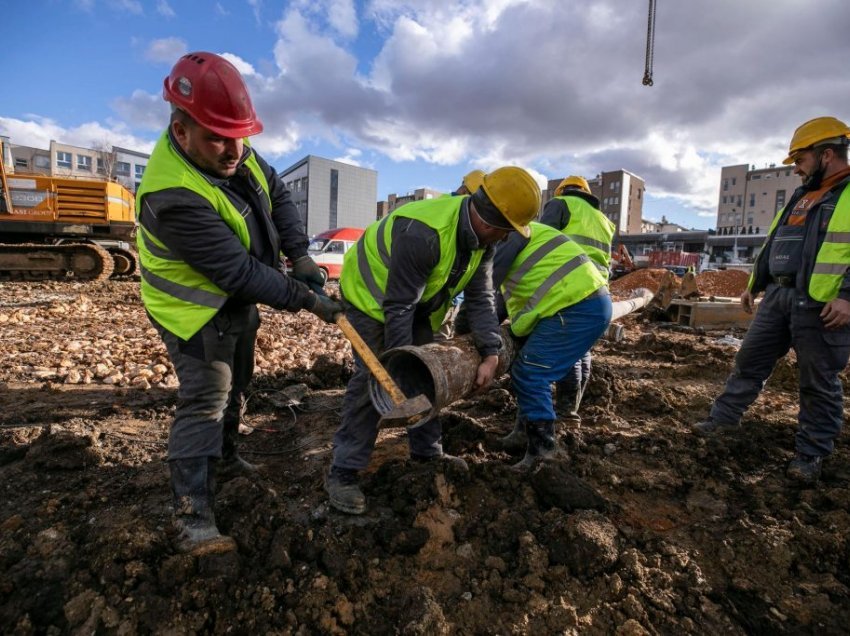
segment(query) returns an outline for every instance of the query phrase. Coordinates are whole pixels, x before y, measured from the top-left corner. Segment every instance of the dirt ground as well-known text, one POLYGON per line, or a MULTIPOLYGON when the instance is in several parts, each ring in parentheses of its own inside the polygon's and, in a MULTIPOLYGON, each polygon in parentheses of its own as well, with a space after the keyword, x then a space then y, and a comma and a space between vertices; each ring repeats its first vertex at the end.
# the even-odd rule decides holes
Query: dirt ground
POLYGON ((362 518, 330 511, 321 485, 351 363, 349 346, 336 331, 311 317, 264 311, 255 377, 245 419, 254 432, 242 438, 246 457, 263 465, 262 478, 221 483, 216 506, 220 528, 238 542, 236 555, 195 558, 174 553, 164 444, 176 401, 175 381, 164 350, 141 310, 136 282, 108 282, 96 287, 70 283, 0 284, 0 489, 0 633, 9 634, 494 634, 846 634, 850 623, 850 444, 845 430, 817 488, 799 488, 783 476, 793 450, 797 394, 794 356, 782 361, 740 431, 712 440, 693 436, 688 425, 704 416, 728 373, 735 351, 726 332, 705 333, 632 315, 624 319, 625 339, 596 345, 593 375, 578 428, 559 427, 565 456, 523 475, 509 468, 519 458, 500 451, 496 440, 510 429, 516 412, 505 378, 485 396, 453 404, 443 416, 445 448, 469 462, 469 474, 408 462, 404 429, 384 430, 363 484, 370 506, 362 518))

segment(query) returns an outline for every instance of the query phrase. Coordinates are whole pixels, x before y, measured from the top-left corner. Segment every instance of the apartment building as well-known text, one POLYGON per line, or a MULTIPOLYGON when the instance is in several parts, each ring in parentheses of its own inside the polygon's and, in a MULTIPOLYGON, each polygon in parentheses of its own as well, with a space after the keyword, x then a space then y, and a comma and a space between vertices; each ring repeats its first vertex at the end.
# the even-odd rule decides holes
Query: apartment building
POLYGON ((377 219, 382 218, 405 204, 410 202, 438 198, 444 195, 442 192, 428 188, 420 188, 403 195, 393 194, 389 194, 387 201, 379 201, 377 204, 377 219))
POLYGON ((377 198, 377 171, 312 155, 308 155, 280 173, 280 177, 291 193, 307 232, 310 236, 326 230, 341 227, 365 228, 375 220, 375 206, 377 198))
MULTIPOLYGON (((592 193, 600 200, 600 211, 616 224, 618 234, 640 234, 642 230, 642 207, 645 191, 645 184, 644 180, 630 172, 622 170, 603 172, 588 181, 592 193)), ((543 193, 543 205, 553 198, 555 189, 566 176, 557 179, 549 180, 547 184, 547 188, 543 193)))
POLYGON ((777 211, 782 208, 800 183, 800 178, 793 174, 793 167, 771 165, 761 169, 745 164, 722 167, 719 188, 716 227, 716 234, 709 238, 709 246, 713 259, 728 262, 750 262, 764 242, 771 222, 777 211))

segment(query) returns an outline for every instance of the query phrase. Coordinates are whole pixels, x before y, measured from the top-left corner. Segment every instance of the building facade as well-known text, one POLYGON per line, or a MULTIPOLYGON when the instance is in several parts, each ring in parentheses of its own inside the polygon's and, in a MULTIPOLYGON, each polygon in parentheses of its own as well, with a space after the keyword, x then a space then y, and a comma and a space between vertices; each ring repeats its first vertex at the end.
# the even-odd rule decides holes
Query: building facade
POLYGON ((716 227, 716 234, 709 238, 709 247, 713 260, 720 262, 751 262, 766 238, 768 229, 777 211, 782 208, 800 183, 800 178, 793 174, 793 167, 772 165, 761 169, 742 164, 722 168, 719 188, 716 227))
MULTIPOLYGON (((613 222, 617 229, 617 234, 640 234, 642 230, 642 207, 645 190, 645 183, 643 179, 625 170, 618 170, 609 172, 602 172, 592 179, 588 179, 592 194, 600 200, 600 211, 613 222)), ((557 187, 565 177, 547 181, 547 188, 543 193, 543 204, 551 200, 557 187)))
POLYGON ((340 227, 365 228, 376 219, 377 183, 377 171, 316 156, 308 155, 280 173, 280 178, 291 192, 293 200, 305 226, 307 234, 311 236, 323 231, 340 227))
POLYGON ((380 201, 377 205, 377 218, 379 219, 394 211, 403 205, 411 202, 438 198, 446 194, 439 191, 428 188, 420 188, 403 195, 394 194, 389 194, 387 201, 380 201))

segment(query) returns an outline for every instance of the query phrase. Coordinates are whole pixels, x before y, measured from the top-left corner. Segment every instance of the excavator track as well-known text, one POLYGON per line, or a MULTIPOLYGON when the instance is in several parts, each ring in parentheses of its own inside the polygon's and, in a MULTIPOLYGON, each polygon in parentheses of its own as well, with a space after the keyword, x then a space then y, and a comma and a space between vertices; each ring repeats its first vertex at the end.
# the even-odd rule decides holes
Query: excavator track
POLYGON ((107 249, 113 260, 113 269, 112 278, 120 278, 131 277, 137 274, 138 260, 135 254, 131 251, 126 249, 115 247, 108 247, 107 249))
POLYGON ((0 280, 8 281, 51 280, 72 280, 94 282, 108 279, 114 270, 114 260, 107 250, 93 243, 64 243, 59 245, 39 244, 0 244, 0 280))

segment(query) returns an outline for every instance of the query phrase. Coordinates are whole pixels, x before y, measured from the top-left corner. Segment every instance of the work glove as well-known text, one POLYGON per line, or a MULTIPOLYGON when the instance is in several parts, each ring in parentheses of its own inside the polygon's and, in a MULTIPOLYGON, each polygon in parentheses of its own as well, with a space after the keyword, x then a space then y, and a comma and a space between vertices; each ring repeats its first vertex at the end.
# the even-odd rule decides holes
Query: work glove
POLYGON ((312 294, 313 299, 312 306, 308 305, 304 307, 327 323, 334 323, 336 315, 343 312, 343 307, 341 303, 325 295, 319 294, 312 294))
POLYGON ((321 269, 310 256, 305 255, 293 261, 293 277, 297 280, 309 285, 313 288, 317 287, 322 288, 325 282, 325 276, 321 269))

